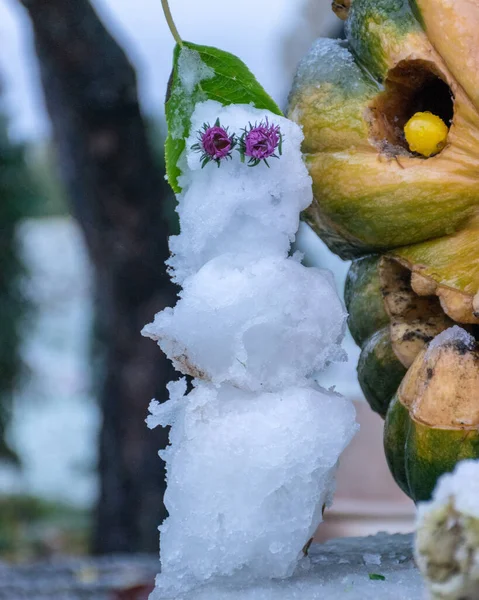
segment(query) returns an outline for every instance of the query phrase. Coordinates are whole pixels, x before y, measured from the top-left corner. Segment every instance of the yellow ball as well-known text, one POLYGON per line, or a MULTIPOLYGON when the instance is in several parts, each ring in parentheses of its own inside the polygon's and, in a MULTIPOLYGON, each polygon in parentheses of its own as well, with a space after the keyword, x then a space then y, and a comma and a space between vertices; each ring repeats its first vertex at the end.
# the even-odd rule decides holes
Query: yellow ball
POLYGON ((418 112, 407 122, 404 128, 405 136, 411 151, 416 152, 426 157, 429 157, 437 153, 445 147, 449 129, 441 118, 429 112, 418 112))

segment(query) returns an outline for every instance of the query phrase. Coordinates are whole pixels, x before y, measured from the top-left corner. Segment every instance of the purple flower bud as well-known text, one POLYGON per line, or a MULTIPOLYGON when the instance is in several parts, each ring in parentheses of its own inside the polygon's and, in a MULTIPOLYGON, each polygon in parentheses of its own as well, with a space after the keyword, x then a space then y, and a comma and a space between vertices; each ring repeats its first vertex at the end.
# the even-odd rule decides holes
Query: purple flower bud
POLYGON ((202 130, 198 131, 198 143, 191 147, 193 150, 201 152, 201 162, 203 168, 209 161, 215 161, 220 167, 220 161, 226 158, 231 158, 231 152, 236 144, 236 139, 234 134, 230 136, 227 129, 220 125, 219 119, 217 119, 214 126, 204 123, 202 130))
POLYGON ((276 153, 277 149, 280 156, 282 153, 282 136, 279 125, 269 124, 267 119, 258 125, 253 126, 249 125, 249 130, 245 129, 240 142, 240 151, 243 161, 245 156, 251 159, 247 162, 251 166, 256 166, 262 160, 269 166, 266 159, 271 157, 280 158, 276 153))
POLYGON ((214 126, 206 129, 206 130, 201 136, 201 143, 205 153, 209 155, 213 160, 225 158, 231 151, 233 142, 227 131, 222 126, 214 126))

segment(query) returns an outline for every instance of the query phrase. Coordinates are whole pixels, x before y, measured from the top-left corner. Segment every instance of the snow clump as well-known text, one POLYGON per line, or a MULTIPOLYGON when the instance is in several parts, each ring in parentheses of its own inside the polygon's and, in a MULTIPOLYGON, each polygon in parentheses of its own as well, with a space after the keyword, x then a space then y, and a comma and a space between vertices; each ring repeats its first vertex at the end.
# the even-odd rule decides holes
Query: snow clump
POLYGON ((459 600, 467 598, 479 598, 479 461, 465 460, 457 464, 453 473, 444 475, 439 479, 432 500, 419 506, 418 513, 416 544, 416 561, 428 585, 432 600, 459 600))

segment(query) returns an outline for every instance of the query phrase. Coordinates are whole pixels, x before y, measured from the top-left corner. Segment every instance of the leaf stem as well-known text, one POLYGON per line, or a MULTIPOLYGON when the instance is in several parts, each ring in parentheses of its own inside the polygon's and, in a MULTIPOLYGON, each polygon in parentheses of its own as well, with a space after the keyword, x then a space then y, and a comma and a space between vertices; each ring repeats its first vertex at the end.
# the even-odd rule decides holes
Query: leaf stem
POLYGON ((182 47, 183 43, 175 24, 169 7, 168 0, 161 0, 163 11, 170 30, 176 42, 182 47))

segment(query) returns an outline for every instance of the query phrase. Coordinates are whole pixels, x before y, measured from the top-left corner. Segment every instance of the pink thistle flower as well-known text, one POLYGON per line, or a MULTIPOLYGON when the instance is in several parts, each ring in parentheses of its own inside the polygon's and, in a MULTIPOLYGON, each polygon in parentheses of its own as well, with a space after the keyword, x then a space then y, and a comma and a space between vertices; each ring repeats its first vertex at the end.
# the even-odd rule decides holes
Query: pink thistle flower
POLYGON ((246 157, 249 157, 248 166, 255 166, 263 160, 269 168, 267 159, 272 157, 277 158, 282 154, 282 143, 283 139, 279 125, 269 124, 267 117, 263 123, 253 125, 249 124, 249 129, 246 128, 240 140, 240 152, 243 163, 246 157))
POLYGON ((202 153, 201 157, 202 169, 209 161, 215 161, 219 168, 221 160, 231 157, 231 153, 236 144, 236 139, 234 134, 230 135, 227 128, 222 127, 218 118, 214 126, 204 123, 202 130, 198 131, 198 143, 194 144, 191 149, 202 153))

